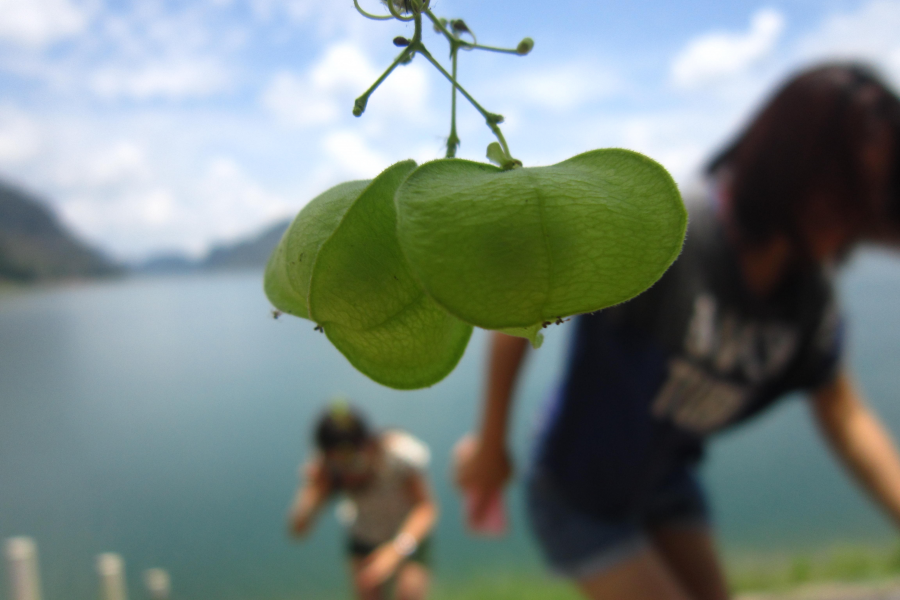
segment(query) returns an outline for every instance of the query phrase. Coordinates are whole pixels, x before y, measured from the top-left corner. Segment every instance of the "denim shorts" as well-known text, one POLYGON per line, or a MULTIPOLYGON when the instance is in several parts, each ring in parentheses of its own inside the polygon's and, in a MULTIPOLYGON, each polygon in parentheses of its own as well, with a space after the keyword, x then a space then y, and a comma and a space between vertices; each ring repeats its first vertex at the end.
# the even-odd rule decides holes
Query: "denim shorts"
POLYGON ((674 473, 644 503, 645 507, 632 516, 605 517, 586 512, 573 506, 563 495, 556 484, 538 468, 530 473, 527 483, 527 509, 532 528, 550 568, 559 575, 578 580, 589 578, 611 568, 645 550, 650 544, 649 531, 659 527, 692 527, 707 528, 709 524, 708 510, 702 489, 692 470, 687 468, 674 473))

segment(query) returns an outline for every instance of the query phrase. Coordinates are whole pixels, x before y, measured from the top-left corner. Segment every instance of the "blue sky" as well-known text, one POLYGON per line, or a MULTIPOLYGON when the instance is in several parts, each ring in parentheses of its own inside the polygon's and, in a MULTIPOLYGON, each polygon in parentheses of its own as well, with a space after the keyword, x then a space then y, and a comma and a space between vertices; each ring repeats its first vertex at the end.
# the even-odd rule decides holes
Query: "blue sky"
MULTIPOLYGON (((352 103, 398 52, 390 40, 411 30, 409 25, 365 20, 355 12, 351 0, 207 0, 188 2, 73 0, 0 0, 0 176, 44 195, 78 234, 120 259, 137 260, 158 252, 181 251, 200 256, 213 244, 238 239, 295 212, 320 191, 342 180, 371 177, 393 162, 410 157, 423 161, 439 157, 448 128, 449 85, 421 59, 400 70, 374 95, 362 119, 351 116, 352 103)), ((708 154, 728 139, 778 81, 795 69, 821 60, 855 58, 876 64, 896 86, 900 81, 900 0, 681 1, 637 0, 626 2, 571 0, 565 3, 516 0, 432 0, 437 15, 464 18, 483 44, 514 46, 526 34, 536 40, 533 53, 523 57, 474 52, 461 55, 459 80, 488 110, 505 114, 504 132, 515 155, 529 165, 550 164, 591 148, 619 146, 643 151, 666 165, 680 183, 687 186, 708 154)), ((481 160, 491 137, 475 110, 460 106, 461 157, 481 160)), ((445 57, 444 41, 429 31, 425 38, 436 56, 445 57)), ((368 9, 379 10, 378 0, 360 0, 368 9)))

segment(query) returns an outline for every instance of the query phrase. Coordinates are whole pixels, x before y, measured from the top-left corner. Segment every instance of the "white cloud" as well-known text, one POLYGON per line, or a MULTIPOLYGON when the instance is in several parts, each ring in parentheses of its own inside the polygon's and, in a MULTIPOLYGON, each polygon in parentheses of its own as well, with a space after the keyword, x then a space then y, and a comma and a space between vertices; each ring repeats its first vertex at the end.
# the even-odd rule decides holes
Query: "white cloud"
POLYGON ((876 64, 894 77, 894 81, 900 83, 900 2, 884 0, 873 0, 854 12, 834 15, 826 19, 820 27, 803 38, 799 44, 799 58, 806 60, 843 59, 865 60, 876 64))
POLYGON ((92 190, 72 195, 58 206, 65 220, 90 239, 104 239, 106 245, 122 257, 143 249, 143 244, 166 245, 169 235, 175 231, 182 204, 171 189, 161 186, 151 186, 146 188, 128 189, 112 198, 99 196, 92 190))
POLYGON ((0 39, 22 45, 40 47, 82 32, 88 24, 88 16, 85 10, 75 5, 68 0, 0 0, 0 39))
POLYGON ((165 189, 160 189, 156 190, 152 190, 138 200, 138 206, 139 209, 137 213, 143 222, 152 227, 166 226, 170 224, 177 210, 176 200, 171 192, 165 189))
POLYGON ((198 214, 206 223, 202 228, 207 231, 207 238, 212 240, 233 239, 252 233, 261 225, 286 216, 295 209, 281 196, 270 192, 248 175, 236 161, 229 157, 217 157, 210 160, 205 172, 196 186, 196 199, 198 214))
POLYGON ((33 118, 22 111, 10 105, 0 105, 0 164, 19 163, 31 159, 39 153, 41 145, 41 139, 40 128, 33 118))
POLYGON ((365 178, 374 177, 389 164, 390 160, 385 156, 369 147, 364 138, 355 131, 338 131, 324 136, 322 146, 326 153, 350 178, 365 178))
POLYGON ((723 129, 721 119, 716 119, 712 128, 709 125, 709 115, 701 113, 676 111, 657 114, 635 115, 623 120, 617 127, 616 137, 621 140, 620 145, 646 154, 663 165, 680 185, 689 181, 695 176, 709 152, 710 141, 715 140, 715 131, 723 129))
POLYGON ((209 96, 236 88, 242 60, 238 53, 247 43, 247 29, 244 24, 224 21, 216 8, 198 3, 128 2, 105 7, 100 0, 0 0, 0 42, 11 36, 28 36, 35 48, 0 43, 0 72, 45 84, 48 97, 56 93, 70 105, 88 95, 109 99, 127 98, 137 100, 161 98, 175 100, 209 96), (46 46, 50 42, 70 36, 63 52, 46 46), (15 19, 7 19, 7 3, 15 19))
POLYGON ((232 75, 216 60, 209 58, 203 59, 178 59, 167 63, 161 62, 152 62, 138 66, 109 66, 98 69, 91 77, 90 87, 94 93, 103 98, 117 98, 121 97, 144 100, 156 97, 175 99, 208 96, 230 88, 232 84, 232 75))
POLYGON ((329 94, 315 90, 309 82, 287 71, 282 71, 274 76, 261 96, 261 103, 284 124, 292 126, 303 127, 318 124, 323 125, 333 122, 338 114, 336 103, 329 94))
MULTIPOLYGON (((353 106, 353 101, 375 81, 380 73, 359 47, 350 42, 339 42, 328 47, 321 58, 301 76, 283 70, 274 76, 260 97, 261 104, 283 124, 297 127, 326 126, 334 123, 342 112, 349 114, 353 106)), ((429 91, 429 80, 423 65, 417 63, 408 66, 398 67, 370 98, 367 116, 377 113, 382 116, 401 116, 405 119, 422 119, 429 91)))
POLYGON ((96 172, 82 181, 80 188, 71 187, 58 205, 65 220, 89 239, 99 239, 119 257, 136 259, 165 248, 183 251, 199 257, 213 244, 237 239, 253 234, 268 224, 292 214, 297 208, 279 194, 272 192, 250 175, 233 157, 219 156, 208 159, 198 173, 189 179, 147 177, 134 173, 137 166, 142 170, 149 168, 144 158, 138 159, 134 152, 123 144, 91 158, 87 164, 96 166, 105 165, 106 173, 96 172), (87 180, 98 175, 120 180, 116 185, 87 185, 87 180))
POLYGON ((749 30, 743 33, 725 32, 715 32, 703 34, 689 42, 673 61, 670 74, 672 82, 678 87, 687 89, 701 86, 740 74, 770 54, 774 49, 784 29, 785 21, 781 13, 773 9, 761 9, 753 15, 749 30))
POLYGON ((302 127, 313 125, 327 125, 336 120, 341 104, 352 107, 352 103, 341 103, 341 99, 348 99, 363 92, 378 76, 376 69, 357 46, 347 41, 330 46, 319 61, 313 65, 302 77, 286 71, 276 74, 261 96, 261 103, 284 124, 302 127))
POLYGON ((496 84, 496 95, 504 97, 508 102, 511 98, 516 105, 531 105, 541 108, 557 111, 569 110, 610 96, 620 91, 623 85, 613 73, 599 69, 590 65, 578 64, 568 64, 540 70, 530 70, 512 78, 502 80, 496 84))
POLYGON ((152 170, 143 147, 134 141, 119 141, 84 157, 72 157, 75 159, 61 167, 56 183, 68 188, 80 188, 92 190, 126 187, 146 184, 152 177, 152 170))
MULTIPOLYGON (((352 3, 326 0, 248 0, 249 9, 255 21, 260 24, 297 25, 310 26, 316 35, 321 39, 333 39, 341 33, 359 32, 363 19, 352 10, 352 3)), ((308 35, 310 27, 304 27, 308 35)))
POLYGON ((277 16, 284 15, 295 21, 303 21, 312 16, 316 11, 317 5, 330 4, 326 2, 317 2, 317 0, 250 0, 250 6, 252 12, 256 18, 262 21, 269 21, 277 16))
POLYGON ((350 42, 340 42, 327 48, 322 58, 310 68, 309 79, 316 89, 331 91, 352 90, 364 89, 370 85, 379 74, 377 70, 359 47, 350 42))

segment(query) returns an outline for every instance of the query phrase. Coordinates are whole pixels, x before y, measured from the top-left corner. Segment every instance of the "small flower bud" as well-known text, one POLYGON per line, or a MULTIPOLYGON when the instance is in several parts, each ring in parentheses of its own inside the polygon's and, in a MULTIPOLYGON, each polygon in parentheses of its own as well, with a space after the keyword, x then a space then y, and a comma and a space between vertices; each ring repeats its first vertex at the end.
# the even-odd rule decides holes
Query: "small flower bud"
POLYGON ((458 33, 471 33, 469 29, 462 19, 458 19, 450 22, 452 29, 458 33))
POLYGON ((520 55, 527 55, 533 49, 534 45, 534 41, 529 37, 525 37, 519 44, 516 49, 516 53, 520 55))
POLYGON ((362 115, 366 108, 368 98, 364 96, 355 100, 354 107, 352 113, 354 116, 358 117, 362 115))
POLYGON ((398 47, 404 47, 409 46, 410 42, 408 39, 402 36, 398 36, 393 39, 393 44, 398 47))

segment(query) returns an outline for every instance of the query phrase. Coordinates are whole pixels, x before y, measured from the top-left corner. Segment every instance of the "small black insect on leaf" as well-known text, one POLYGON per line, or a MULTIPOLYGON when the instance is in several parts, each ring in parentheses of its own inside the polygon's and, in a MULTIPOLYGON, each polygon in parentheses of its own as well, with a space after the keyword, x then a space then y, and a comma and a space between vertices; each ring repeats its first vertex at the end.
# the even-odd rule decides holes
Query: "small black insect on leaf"
POLYGON ((271 312, 272 318, 277 320, 283 313, 282 311, 275 309, 274 308, 271 312))
POLYGON ((323 327, 321 325, 317 325, 314 327, 314 331, 319 331, 317 332, 323 333, 324 331, 323 327))

